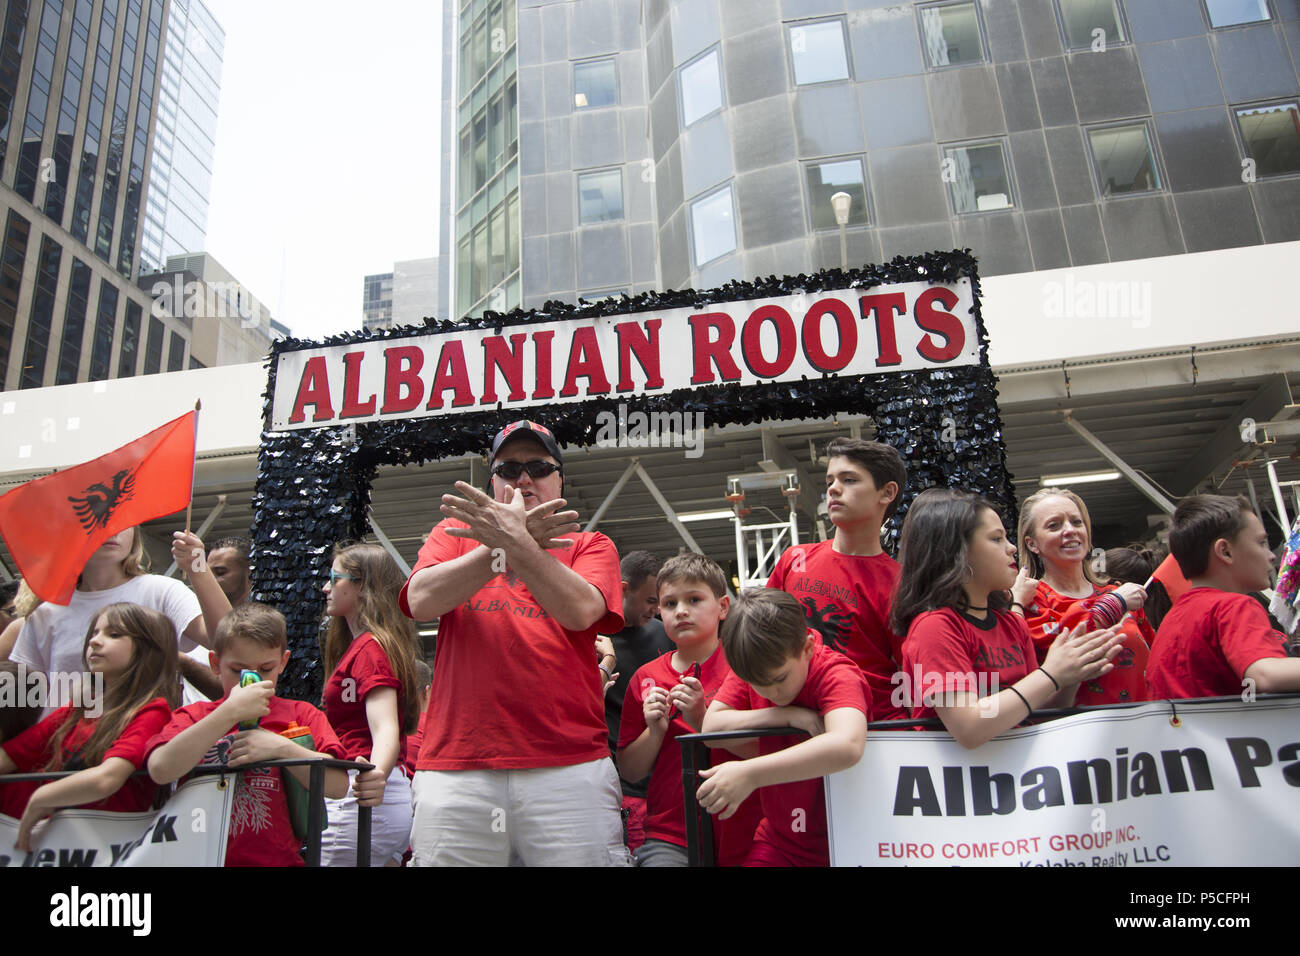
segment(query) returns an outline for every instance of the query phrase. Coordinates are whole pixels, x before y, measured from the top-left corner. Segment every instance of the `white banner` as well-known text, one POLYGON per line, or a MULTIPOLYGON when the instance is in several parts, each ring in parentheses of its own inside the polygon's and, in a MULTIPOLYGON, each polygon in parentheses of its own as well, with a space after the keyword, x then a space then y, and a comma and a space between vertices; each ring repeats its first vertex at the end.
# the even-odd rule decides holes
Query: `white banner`
POLYGON ((235 775, 223 778, 219 775, 197 777, 183 784, 160 811, 127 813, 72 809, 59 811, 33 829, 32 852, 25 854, 15 850, 19 820, 0 814, 0 867, 217 866, 224 864, 235 775))
POLYGON ((491 329, 420 335, 285 352, 278 356, 271 429, 277 431, 370 421, 453 414, 500 407, 523 408, 723 385, 752 385, 837 374, 848 376, 977 364, 979 351, 969 278, 948 285, 913 282, 604 317, 503 327, 498 335, 491 329))
POLYGON ((966 750, 945 733, 905 731, 869 732, 863 759, 855 767, 827 778, 827 808, 833 866, 1293 866, 1300 862, 1300 719, 1300 699, 1260 700, 1248 702, 1176 702, 1177 724, 1169 701, 1079 714, 1006 734, 974 750, 966 750))

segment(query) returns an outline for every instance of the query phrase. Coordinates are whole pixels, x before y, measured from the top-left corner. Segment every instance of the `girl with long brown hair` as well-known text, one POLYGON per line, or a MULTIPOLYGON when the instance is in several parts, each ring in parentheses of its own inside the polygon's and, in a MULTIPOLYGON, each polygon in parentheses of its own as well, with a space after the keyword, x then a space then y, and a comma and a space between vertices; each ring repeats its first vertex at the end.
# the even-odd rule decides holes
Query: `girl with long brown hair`
POLYGON ((402 762, 405 735, 417 731, 419 720, 419 696, 415 668, 417 638, 414 623, 401 612, 397 598, 406 578, 390 555, 381 546, 349 543, 336 548, 329 581, 323 588, 327 598, 326 610, 332 619, 323 641, 324 666, 329 675, 323 695, 324 712, 344 747, 346 759, 363 760, 373 765, 371 770, 354 774, 351 793, 341 800, 327 802, 329 827, 322 836, 322 866, 356 864, 356 808, 362 806, 372 807, 371 844, 373 866, 399 860, 409 844, 412 813, 410 784, 402 762))
MULTIPOLYGON (((143 766, 147 741, 165 726, 179 697, 174 630, 167 616, 131 603, 114 603, 99 611, 84 638, 82 656, 86 678, 69 694, 74 700, 0 747, 0 774, 43 771, 79 771, 30 789, 20 821, 17 848, 30 851, 33 825, 61 807, 88 805, 94 809, 127 812, 148 810, 157 790, 148 778, 129 779, 143 766)), ((5 807, 17 809, 18 798, 11 794, 4 802, 5 807)))

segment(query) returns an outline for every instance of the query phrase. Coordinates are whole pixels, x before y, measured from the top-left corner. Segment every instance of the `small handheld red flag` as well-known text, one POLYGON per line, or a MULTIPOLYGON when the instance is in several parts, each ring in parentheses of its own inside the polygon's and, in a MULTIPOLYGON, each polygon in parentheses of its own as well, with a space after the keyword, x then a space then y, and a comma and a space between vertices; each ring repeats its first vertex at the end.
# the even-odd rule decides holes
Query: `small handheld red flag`
POLYGON ((0 497, 0 533, 29 587, 44 600, 57 605, 68 605, 85 563, 107 539, 129 527, 182 510, 192 497, 197 413, 191 411, 120 448, 93 460, 23 484, 0 497))
POLYGON ((1152 580, 1159 581, 1164 587, 1171 602, 1176 601, 1178 597, 1191 587, 1191 583, 1184 577, 1174 556, 1170 553, 1152 574, 1152 580))

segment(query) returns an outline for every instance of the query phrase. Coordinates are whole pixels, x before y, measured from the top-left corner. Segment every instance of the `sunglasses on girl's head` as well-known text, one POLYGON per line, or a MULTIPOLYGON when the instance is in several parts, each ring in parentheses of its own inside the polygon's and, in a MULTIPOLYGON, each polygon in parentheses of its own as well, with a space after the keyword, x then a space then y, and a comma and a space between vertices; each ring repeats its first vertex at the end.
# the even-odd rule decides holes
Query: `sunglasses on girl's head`
POLYGON ((535 480, 543 478, 553 473, 562 471, 562 467, 552 462, 536 459, 524 462, 510 461, 503 462, 493 467, 492 474, 508 481, 513 481, 518 479, 522 473, 526 471, 529 477, 535 480))

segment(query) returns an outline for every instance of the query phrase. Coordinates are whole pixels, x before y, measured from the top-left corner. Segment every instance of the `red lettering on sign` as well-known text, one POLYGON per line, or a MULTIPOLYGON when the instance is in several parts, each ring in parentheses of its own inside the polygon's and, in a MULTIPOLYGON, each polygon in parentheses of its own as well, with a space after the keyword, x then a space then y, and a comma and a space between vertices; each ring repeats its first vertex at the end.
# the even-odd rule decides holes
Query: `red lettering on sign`
POLYGON ((659 333, 662 319, 651 319, 645 322, 645 329, 638 322, 622 322, 615 326, 619 347, 619 380, 616 389, 621 392, 631 391, 635 389, 631 376, 631 356, 635 355, 646 377, 645 389, 663 388, 664 383, 660 368, 660 356, 659 333))
POLYGON ((344 396, 343 405, 340 411, 340 418, 364 417, 375 413, 376 397, 373 393, 364 403, 358 401, 358 395, 360 384, 360 368, 365 352, 349 352, 343 356, 344 368, 344 396))
POLYGON ((831 373, 838 372, 847 366, 855 354, 857 346, 857 331, 854 317, 850 308, 839 299, 827 298, 816 303, 808 310, 802 325, 802 337, 804 354, 810 364, 820 372, 831 373), (821 335, 824 316, 829 313, 835 317, 840 347, 836 355, 831 356, 826 353, 821 335))
POLYGON ((945 341, 941 347, 930 335, 925 335, 917 345, 918 354, 932 362, 947 362, 959 355, 965 343, 965 331, 960 320, 949 312, 938 309, 933 305, 937 298, 946 309, 951 309, 960 300, 956 293, 946 288, 936 286, 928 289, 918 297, 914 309, 914 319, 920 328, 943 337, 945 341))
POLYGON ((535 389, 532 395, 533 400, 552 398, 555 394, 552 386, 551 367, 551 345, 555 335, 555 331, 539 331, 533 333, 535 352, 536 378, 535 389))
POLYGON ((594 327, 578 327, 574 332, 568 360, 565 383, 560 392, 561 397, 576 396, 579 392, 577 378, 587 378, 589 382, 587 396, 609 393, 611 388, 606 376, 594 327))
POLYGON ((384 392, 384 403, 380 410, 381 414, 402 413, 415 409, 423 398, 424 386, 420 375, 424 359, 423 349, 415 346, 401 346, 384 349, 386 366, 384 392))
POLYGON ((900 365, 902 360, 897 347, 895 328, 896 314, 906 311, 906 299, 904 293, 890 293, 863 296, 860 300, 860 314, 864 320, 874 313, 877 339, 877 358, 875 363, 877 367, 884 366, 900 365))
POLYGON ((744 325, 742 333, 742 356, 751 373, 760 378, 774 378, 784 373, 792 363, 797 350, 797 336, 793 321, 787 311, 779 306, 769 305, 754 310, 744 325), (770 362, 763 356, 761 348, 761 332, 763 323, 771 321, 777 331, 778 350, 776 359, 770 362))
POLYGON ((500 369, 510 390, 506 401, 518 401, 525 398, 523 356, 523 343, 527 337, 526 332, 510 335, 508 349, 502 336, 491 336, 481 341, 484 352, 484 387, 480 404, 495 404, 498 400, 495 387, 495 370, 500 369))
POLYGON ((730 353, 735 334, 734 323, 728 314, 719 312, 693 315, 687 319, 692 329, 692 353, 694 357, 694 373, 690 384, 706 384, 714 382, 714 375, 710 365, 715 367, 723 381, 732 381, 741 379, 740 370, 730 353), (709 337, 712 330, 718 331, 716 339, 709 337))
POLYGON ((305 406, 310 405, 314 406, 313 422, 326 421, 334 417, 329 387, 327 362, 324 356, 315 356, 306 362, 297 392, 292 413, 289 418, 289 424, 299 423, 305 420, 305 406))
POLYGON ((452 407, 460 407, 474 404, 462 342, 454 339, 449 339, 443 344, 432 384, 430 388, 430 395, 426 410, 442 408, 444 404, 442 393, 449 388, 454 390, 452 407))

